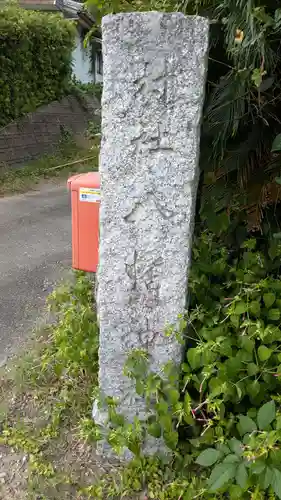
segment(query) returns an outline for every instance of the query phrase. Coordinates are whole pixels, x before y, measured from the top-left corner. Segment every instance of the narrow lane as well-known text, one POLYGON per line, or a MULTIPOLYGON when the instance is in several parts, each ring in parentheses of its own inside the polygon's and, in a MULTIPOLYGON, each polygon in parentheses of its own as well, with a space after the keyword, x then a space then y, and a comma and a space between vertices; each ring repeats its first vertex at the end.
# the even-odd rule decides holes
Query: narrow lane
POLYGON ((61 186, 55 186, 46 185, 39 190, 20 195, 0 199, 0 366, 9 354, 16 352, 33 329, 44 317, 44 308, 46 296, 53 289, 54 285, 71 266, 71 222, 69 198, 65 184, 61 186))

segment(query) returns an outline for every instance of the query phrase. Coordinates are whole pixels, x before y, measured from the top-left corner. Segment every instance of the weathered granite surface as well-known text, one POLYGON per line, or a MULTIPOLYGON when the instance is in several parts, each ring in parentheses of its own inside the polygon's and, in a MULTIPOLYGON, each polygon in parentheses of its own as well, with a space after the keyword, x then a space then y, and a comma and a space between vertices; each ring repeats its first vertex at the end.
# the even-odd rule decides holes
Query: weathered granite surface
POLYGON ((178 316, 184 312, 198 174, 200 127, 207 63, 208 37, 208 20, 200 17, 187 17, 179 13, 170 14, 151 12, 105 16, 103 22, 104 87, 102 105, 102 143, 100 165, 102 196, 100 219, 100 262, 98 278, 98 302, 100 326, 100 361, 99 378, 100 388, 105 394, 119 398, 121 411, 129 418, 143 414, 143 402, 136 398, 131 381, 123 377, 123 366, 128 352, 135 348, 145 348, 150 352, 152 369, 158 370, 169 360, 179 363, 181 359, 181 348, 175 338, 164 336, 165 326, 177 323, 178 316))

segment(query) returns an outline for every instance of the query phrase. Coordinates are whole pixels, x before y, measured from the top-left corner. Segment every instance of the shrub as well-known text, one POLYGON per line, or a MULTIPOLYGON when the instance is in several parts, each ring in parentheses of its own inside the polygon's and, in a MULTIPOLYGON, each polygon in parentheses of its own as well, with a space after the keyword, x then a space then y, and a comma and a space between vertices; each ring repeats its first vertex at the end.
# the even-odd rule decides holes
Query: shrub
POLYGON ((0 127, 26 113, 34 110, 38 106, 59 98, 64 95, 69 86, 71 75, 71 56, 74 45, 75 35, 75 29, 71 22, 55 14, 42 13, 24 10, 14 6, 8 6, 0 12, 0 104, 0 127))
MULTIPOLYGON (((159 375, 149 370, 149 357, 145 351, 132 352, 127 361, 125 374, 136 381, 136 393, 145 398, 149 416, 147 420, 128 422, 118 414, 118 406, 115 401, 107 400, 110 427, 104 436, 104 429, 90 435, 99 439, 103 436, 118 453, 126 446, 136 456, 129 483, 126 468, 121 478, 121 491, 146 489, 148 498, 183 500, 217 498, 244 499, 281 498, 281 423, 280 391, 281 387, 281 294, 280 271, 281 242, 277 240, 246 239, 235 252, 222 245, 221 240, 207 230, 201 234, 193 248, 193 262, 189 281, 190 303, 187 318, 181 321, 181 332, 167 331, 168 335, 178 334, 187 347, 180 380, 174 366, 169 363, 159 375), (145 463, 141 447, 148 436, 163 439, 171 452, 169 475, 155 481, 151 472, 156 463, 159 474, 165 469, 165 463, 158 458, 145 463), (141 465, 147 472, 138 472, 141 465), (145 482, 141 479, 141 474, 147 478, 145 482)), ((89 488, 87 492, 95 498, 115 498, 117 491, 109 477, 102 483, 89 488), (99 497, 97 487, 102 487, 99 497), (113 495, 104 496, 109 490, 113 495)))
POLYGON ((93 95, 97 98, 99 102, 101 102, 103 86, 102 83, 93 83, 95 82, 87 83, 83 83, 74 76, 73 76, 72 80, 73 90, 78 96, 85 95, 93 95))

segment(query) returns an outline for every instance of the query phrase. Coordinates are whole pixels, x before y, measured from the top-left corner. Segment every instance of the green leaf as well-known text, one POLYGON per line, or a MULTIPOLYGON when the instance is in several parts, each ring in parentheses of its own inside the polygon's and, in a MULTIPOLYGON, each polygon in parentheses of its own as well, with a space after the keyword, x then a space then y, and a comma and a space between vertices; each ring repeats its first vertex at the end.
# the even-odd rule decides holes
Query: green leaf
POLYGON ((240 320, 239 316, 238 316, 234 314, 230 316, 230 320, 233 325, 237 328, 239 327, 240 321, 240 320))
POLYGON ((273 479, 273 471, 270 467, 266 467, 263 483, 264 490, 265 489, 267 489, 270 485, 273 479))
POLYGON ((242 462, 238 467, 237 469, 235 478, 238 485, 244 490, 246 487, 248 478, 248 474, 245 466, 242 462))
POLYGON ((247 412, 247 416, 251 418, 252 419, 256 419, 257 413, 257 409, 255 408, 250 408, 247 412))
POLYGON ((280 26, 281 20, 281 10, 280 8, 275 10, 274 19, 276 26, 277 30, 280 26))
POLYGON ((178 440, 178 432, 176 431, 164 431, 163 435, 165 443, 166 443, 167 447, 171 449, 171 450, 175 450, 177 446, 178 440))
POLYGON ((242 336, 241 339, 241 347, 247 351, 248 353, 252 353, 255 346, 255 342, 247 336, 242 336))
POLYGON ((276 183, 280 185, 281 185, 281 177, 276 177, 275 180, 276 183))
POLYGON ((269 309, 273 304, 274 303, 276 298, 274 293, 270 292, 263 294, 263 300, 266 307, 267 308, 269 309))
MULTIPOLYGON (((241 489, 239 485, 235 484, 231 484, 229 488, 229 498, 232 500, 241 500, 243 494, 243 490, 241 489)), ((184 498, 183 500, 185 500, 184 498)))
POLYGON ((270 357, 273 351, 265 346, 266 345, 261 345, 258 349, 258 355, 259 359, 263 362, 268 360, 270 357))
POLYGON ((274 309, 270 309, 267 314, 269 320, 276 321, 278 321, 280 318, 280 310, 275 308, 274 309))
POLYGON ((165 415, 167 414, 169 410, 169 406, 167 402, 162 399, 160 399, 156 406, 157 412, 158 414, 165 415))
POLYGON ((239 417, 238 430, 241 436, 243 436, 256 430, 257 430, 257 427, 255 423, 250 417, 243 415, 242 415, 239 417))
POLYGON ((187 363, 183 363, 181 367, 182 371, 186 373, 190 373, 190 367, 187 363))
POLYGON ((239 353, 237 355, 240 359, 242 363, 247 363, 252 361, 253 357, 253 352, 251 352, 251 353, 243 349, 241 349, 239 353))
POLYGON ((264 329, 264 332, 262 336, 263 343, 265 344, 269 344, 275 341, 276 340, 278 341, 281 337, 281 333, 278 327, 279 326, 269 325, 264 329))
POLYGON ((235 438, 232 438, 228 443, 229 446, 232 452, 239 456, 241 456, 243 452, 243 446, 241 442, 235 438))
POLYGON ((276 466, 278 468, 280 467, 281 459, 281 449, 279 448, 275 448, 270 454, 271 465, 274 466, 276 466))
POLYGON ((245 434, 243 437, 243 444, 246 446, 248 446, 251 439, 251 434, 245 434))
POLYGON ((241 359, 238 355, 235 357, 233 357, 226 360, 225 365, 226 370, 227 368, 227 373, 228 377, 231 377, 231 379, 236 376, 239 371, 243 368, 243 364, 241 359))
POLYGON ((275 138, 272 145, 271 150, 271 152, 277 152, 281 151, 281 134, 278 134, 275 138))
POLYGON ((274 233, 273 236, 273 238, 278 240, 281 239, 281 232, 277 232, 279 233, 274 233))
POLYGON ((281 416, 278 416, 276 419, 276 430, 281 430, 281 416))
POLYGON ((238 399, 241 400, 243 396, 243 393, 241 388, 239 384, 237 384, 239 383, 235 384, 235 386, 237 393, 238 399))
POLYGON ((217 491, 229 481, 235 477, 237 466, 237 464, 229 463, 222 463, 224 464, 219 464, 215 466, 208 481, 209 490, 211 493, 217 491))
POLYGON ((191 411, 191 399, 190 395, 186 392, 184 398, 184 410, 186 415, 189 415, 191 411))
POLYGON ((244 301, 240 301, 235 304, 234 313, 235 315, 239 315, 244 314, 247 310, 247 305, 244 301))
POLYGON ((209 390, 212 397, 216 397, 224 392, 225 384, 218 378, 211 378, 209 382, 209 390))
POLYGON ((153 423, 148 425, 148 426, 147 430, 149 434, 156 438, 160 438, 162 433, 161 430, 161 426, 156 422, 153 423))
POLYGON ((257 381, 259 380, 254 380, 254 381, 248 384, 247 385, 247 391, 248 395, 252 398, 254 398, 259 394, 260 390, 260 383, 257 381))
POLYGON ((178 401, 180 397, 180 394, 178 390, 174 389, 170 389, 167 391, 167 395, 168 399, 172 405, 176 404, 178 401))
POLYGON ((260 430, 265 430, 272 423, 275 418, 276 414, 276 410, 275 403, 274 401, 270 401, 262 406, 259 410, 257 416, 257 420, 258 426, 260 430))
POLYGON ((187 354, 187 358, 192 369, 194 370, 200 367, 201 365, 201 355, 197 348, 189 348, 187 354))
POLYGON ((167 412, 167 414, 160 414, 158 415, 158 419, 163 429, 168 433, 173 429, 173 422, 171 418, 171 412, 167 412))
POLYGON ((266 12, 264 7, 262 6, 260 7, 255 7, 253 10, 253 16, 261 23, 267 26, 272 26, 274 23, 274 19, 266 12))
POLYGON ((261 307, 260 306, 260 302, 259 302, 255 300, 250 303, 249 310, 255 317, 259 317, 260 315, 260 311, 261 307))
POLYGON ((197 457, 196 462, 198 464, 205 467, 208 467, 214 464, 218 461, 221 456, 221 454, 218 450, 211 448, 209 448, 205 450, 197 457))
POLYGON ((224 458, 223 463, 236 463, 240 462, 239 457, 235 454, 230 454, 228 455, 224 458))
POLYGON ((263 75, 262 72, 260 68, 255 68, 252 73, 251 78, 251 79, 257 88, 259 88, 262 82, 263 75))
POLYGON ((221 443, 217 445, 217 448, 220 453, 224 455, 230 454, 230 449, 226 444, 222 443, 221 443))
POLYGON ((247 371, 249 376, 254 376, 258 373, 259 369, 259 367, 254 363, 249 363, 247 366, 247 371))
POLYGON ((281 473, 278 469, 274 468, 273 471, 273 473, 271 481, 271 485, 274 491, 278 498, 281 498, 281 473))
POLYGON ((244 241, 244 242, 241 246, 241 248, 246 248, 250 250, 254 250, 256 248, 257 240, 255 238, 251 238, 244 241))
POLYGON ((202 353, 202 363, 203 365, 207 365, 212 363, 216 360, 217 356, 215 352, 208 350, 203 352, 202 353))
POLYGON ((251 468, 253 473, 257 475, 260 475, 265 469, 266 465, 263 459, 258 459, 257 461, 253 462, 251 468))
POLYGON ((136 380, 135 385, 136 391, 138 395, 143 396, 144 394, 144 388, 145 390, 144 383, 142 381, 138 380, 136 380))

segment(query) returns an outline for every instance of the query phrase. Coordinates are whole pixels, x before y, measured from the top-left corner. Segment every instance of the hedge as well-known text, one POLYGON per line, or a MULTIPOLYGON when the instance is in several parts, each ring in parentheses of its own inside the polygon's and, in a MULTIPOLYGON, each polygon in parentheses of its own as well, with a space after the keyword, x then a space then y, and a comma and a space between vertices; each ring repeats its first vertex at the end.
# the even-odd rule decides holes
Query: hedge
POLYGON ((27 11, 18 7, 10 6, 0 10, 0 127, 22 115, 35 109, 41 105, 61 97, 66 93, 71 77, 72 51, 74 47, 75 35, 75 27, 70 21, 63 18, 58 14, 51 14, 43 12, 27 11))

